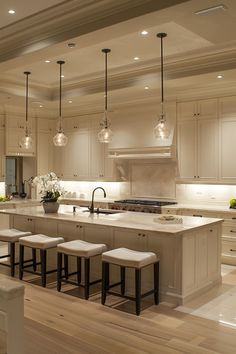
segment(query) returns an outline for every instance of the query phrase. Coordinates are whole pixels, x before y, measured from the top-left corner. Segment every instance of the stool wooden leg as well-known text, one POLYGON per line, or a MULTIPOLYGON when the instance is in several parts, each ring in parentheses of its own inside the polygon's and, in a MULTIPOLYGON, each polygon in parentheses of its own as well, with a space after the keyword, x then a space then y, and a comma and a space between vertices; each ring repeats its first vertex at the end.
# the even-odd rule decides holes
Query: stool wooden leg
POLYGON ((33 266, 33 270, 36 271, 37 269, 37 265, 36 262, 37 264, 36 253, 36 249, 34 248, 32 248, 32 252, 33 266))
POLYGON ((77 257, 77 280, 78 286, 81 282, 81 257, 77 257))
POLYGON ((125 269, 126 271, 125 267, 121 266, 120 269, 121 285, 121 295, 124 295, 125 293, 125 269))
POLYGON ((11 276, 14 277, 15 273, 15 242, 11 242, 10 245, 10 264, 11 272, 11 276))
POLYGON ((41 266, 41 272, 42 286, 45 287, 46 287, 46 250, 42 249, 40 249, 41 266))
POLYGON ((154 263, 154 300, 156 305, 160 304, 159 303, 159 262, 155 262, 157 263, 154 263))
POLYGON ((101 301, 102 305, 104 305, 106 300, 106 293, 108 289, 109 291, 109 263, 105 262, 102 262, 102 296, 101 301))
POLYGON ((25 246, 21 245, 19 247, 19 279, 22 280, 23 278, 23 273, 24 257, 24 247, 25 246))
POLYGON ((61 292, 60 291, 61 289, 61 285, 62 271, 62 253, 58 252, 57 255, 57 291, 61 292))
POLYGON ((84 290, 84 294, 86 301, 89 297, 89 291, 90 275, 90 260, 89 258, 85 258, 84 260, 85 274, 85 278, 84 282, 85 281, 84 290))
POLYGON ((141 306, 141 269, 135 269, 135 288, 136 306, 136 315, 138 315, 140 314, 141 306))
POLYGON ((68 279, 68 255, 64 254, 64 267, 65 279, 68 279))

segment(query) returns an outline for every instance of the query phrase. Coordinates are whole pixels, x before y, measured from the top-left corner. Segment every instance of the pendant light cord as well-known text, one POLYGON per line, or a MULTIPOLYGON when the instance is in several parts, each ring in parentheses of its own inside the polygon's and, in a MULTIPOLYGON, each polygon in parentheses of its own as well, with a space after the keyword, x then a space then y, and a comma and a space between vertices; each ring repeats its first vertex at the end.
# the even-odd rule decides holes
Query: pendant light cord
POLYGON ((30 76, 31 72, 26 71, 28 72, 24 72, 24 73, 26 76, 26 102, 25 100, 26 113, 25 118, 26 116, 26 126, 27 128, 28 120, 28 99, 29 83, 29 74, 30 76))
POLYGON ((59 70, 59 77, 60 75, 59 84, 59 130, 61 133, 62 127, 62 101, 61 103, 62 99, 62 66, 65 62, 61 60, 60 61, 56 61, 58 62, 56 63, 60 65, 59 70))
POLYGON ((164 117, 164 71, 163 56, 164 58, 163 51, 163 38, 164 38, 168 35, 165 33, 159 33, 158 32, 157 37, 161 39, 161 118, 163 121, 164 117))
POLYGON ((108 72, 107 74, 108 68, 107 70, 108 64, 108 59, 107 54, 111 52, 111 50, 106 48, 107 49, 102 49, 102 52, 105 53, 105 108, 105 119, 104 124, 105 122, 105 128, 109 127, 108 126, 107 114, 108 102, 108 72))

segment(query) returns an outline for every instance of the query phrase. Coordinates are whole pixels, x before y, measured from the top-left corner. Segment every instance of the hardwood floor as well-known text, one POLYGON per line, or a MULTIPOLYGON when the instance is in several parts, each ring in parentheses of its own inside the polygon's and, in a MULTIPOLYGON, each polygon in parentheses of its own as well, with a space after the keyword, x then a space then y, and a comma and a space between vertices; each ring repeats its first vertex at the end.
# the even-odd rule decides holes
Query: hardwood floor
MULTIPOLYGON (((109 296, 107 303, 110 307, 100 305, 100 292, 95 293, 88 302, 81 298, 81 292, 77 289, 73 290, 70 285, 63 285, 63 293, 56 292, 56 283, 52 282, 47 289, 42 288, 39 281, 35 279, 34 284, 25 282, 25 354, 85 354, 89 353, 108 354, 139 354, 143 353, 164 354, 232 354, 236 353, 236 329, 223 326, 218 322, 178 311, 167 304, 162 304, 158 306, 153 305, 152 297, 145 299, 143 303, 143 310, 138 318, 134 313, 134 303, 125 301, 109 296)), ((189 305, 194 310, 198 309, 197 301, 200 307, 215 295, 210 293, 189 305)), ((227 284, 223 284, 220 292, 224 291, 225 286, 236 285, 236 271, 225 277, 227 284)), ((7 268, 0 267, 1 277, 6 277, 3 273, 8 272, 7 268)), ((26 275, 25 279, 31 279, 32 275, 26 275)))
MULTIPOLYGON (((133 303, 121 302, 118 308, 123 311, 100 305, 100 295, 93 296, 91 302, 66 294, 56 292, 53 284, 52 289, 44 289, 36 285, 25 283, 25 354, 83 354, 87 353, 116 354, 124 353, 131 354, 147 353, 164 354, 178 354, 182 353, 191 354, 210 354, 214 353, 231 354, 236 353, 236 330, 222 326, 219 323, 174 310, 166 305, 153 306, 147 307, 153 299, 150 299, 139 318, 130 312, 133 307, 133 303)), ((110 304, 115 300, 110 298, 110 304)))

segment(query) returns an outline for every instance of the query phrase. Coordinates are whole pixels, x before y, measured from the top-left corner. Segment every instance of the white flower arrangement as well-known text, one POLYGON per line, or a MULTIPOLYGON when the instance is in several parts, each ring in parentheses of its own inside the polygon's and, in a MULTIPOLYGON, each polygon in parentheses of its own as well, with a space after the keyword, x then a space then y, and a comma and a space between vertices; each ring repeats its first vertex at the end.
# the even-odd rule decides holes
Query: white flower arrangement
POLYGON ((58 198, 64 194, 65 192, 63 188, 61 187, 59 178, 57 176, 54 172, 51 172, 45 175, 37 176, 33 179, 33 180, 32 184, 36 186, 38 185, 39 187, 39 192, 42 196, 42 202, 56 202, 58 198))

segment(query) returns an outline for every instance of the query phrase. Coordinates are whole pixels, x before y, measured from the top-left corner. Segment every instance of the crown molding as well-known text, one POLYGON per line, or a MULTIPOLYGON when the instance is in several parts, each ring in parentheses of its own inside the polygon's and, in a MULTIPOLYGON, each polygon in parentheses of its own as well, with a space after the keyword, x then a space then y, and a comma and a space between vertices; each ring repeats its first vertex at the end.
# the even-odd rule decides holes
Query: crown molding
POLYGON ((0 58, 0 62, 8 60, 25 54, 32 53, 39 50, 61 42, 123 21, 155 11, 157 11, 171 6, 186 2, 191 0, 163 0, 159 1, 153 0, 93 0, 69 0, 45 10, 5 27, 0 30, 0 43, 1 49, 0 58))

